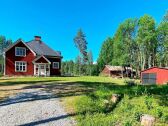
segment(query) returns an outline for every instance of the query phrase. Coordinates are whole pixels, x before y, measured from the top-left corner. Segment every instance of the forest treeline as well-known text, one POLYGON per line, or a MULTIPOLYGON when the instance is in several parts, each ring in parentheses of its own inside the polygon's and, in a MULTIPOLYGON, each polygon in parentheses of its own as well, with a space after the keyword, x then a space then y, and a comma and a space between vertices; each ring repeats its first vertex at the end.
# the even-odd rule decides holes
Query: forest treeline
POLYGON ((159 24, 157 26, 156 22, 153 17, 149 15, 145 15, 139 18, 140 19, 132 18, 128 19, 121 23, 113 37, 107 38, 104 42, 101 49, 99 57, 97 62, 99 71, 101 71, 103 68, 105 64, 115 65, 126 66, 130 66, 134 68, 137 72, 137 74, 142 70, 155 66, 163 67, 167 67, 168 65, 168 12, 167 12, 159 24))
MULTIPOLYGON (((166 67, 168 67, 168 10, 159 24, 155 24, 157 23, 153 17, 149 15, 145 15, 139 18, 131 18, 127 19, 120 24, 114 35, 114 36, 107 38, 103 43, 97 60, 97 64, 93 64, 93 61, 89 61, 83 62, 82 57, 82 55, 77 57, 75 61, 67 61, 62 63, 62 72, 65 73, 76 75, 97 75, 101 72, 105 65, 110 64, 108 65, 123 66, 130 66, 134 68, 137 72, 137 76, 140 71, 149 68, 153 66, 166 67)), ((82 30, 78 31, 77 36, 78 40, 85 40, 84 48, 85 47, 87 47, 85 36, 82 32, 81 36, 81 31, 82 30)), ((82 45, 81 43, 78 45, 82 45)))
POLYGON ((73 76, 78 75, 76 76, 82 75, 97 76, 98 74, 98 69, 97 64, 93 64, 93 60, 92 53, 93 52, 89 51, 87 57, 88 58, 86 63, 83 63, 82 57, 81 56, 77 56, 75 60, 75 63, 73 60, 67 61, 62 62, 61 71, 62 75, 69 76, 73 76))

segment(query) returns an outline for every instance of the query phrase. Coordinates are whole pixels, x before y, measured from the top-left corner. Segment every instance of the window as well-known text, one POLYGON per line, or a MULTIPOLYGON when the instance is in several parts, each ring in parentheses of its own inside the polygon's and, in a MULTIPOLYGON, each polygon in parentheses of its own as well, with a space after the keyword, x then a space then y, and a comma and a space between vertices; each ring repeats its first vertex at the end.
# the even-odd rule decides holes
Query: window
POLYGON ((59 62, 53 62, 53 68, 55 69, 59 69, 59 62))
POLYGON ((27 63, 22 61, 16 61, 15 64, 15 71, 18 72, 26 72, 27 68, 27 63))
POLYGON ((26 48, 22 47, 15 47, 15 56, 26 56, 26 48))

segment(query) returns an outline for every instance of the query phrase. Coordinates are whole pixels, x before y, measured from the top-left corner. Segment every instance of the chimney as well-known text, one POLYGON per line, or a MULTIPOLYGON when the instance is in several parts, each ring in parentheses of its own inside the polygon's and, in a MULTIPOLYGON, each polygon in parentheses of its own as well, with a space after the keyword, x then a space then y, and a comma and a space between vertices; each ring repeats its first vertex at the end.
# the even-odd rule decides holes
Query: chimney
POLYGON ((41 40, 41 36, 34 36, 34 37, 36 41, 40 41, 41 40))

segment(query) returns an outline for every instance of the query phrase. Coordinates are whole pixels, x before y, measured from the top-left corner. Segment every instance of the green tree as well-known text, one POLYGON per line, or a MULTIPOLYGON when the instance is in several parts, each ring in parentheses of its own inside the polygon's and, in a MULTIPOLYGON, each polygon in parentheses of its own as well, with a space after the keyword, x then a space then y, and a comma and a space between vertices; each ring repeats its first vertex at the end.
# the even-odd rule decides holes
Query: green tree
POLYGON ((75 60, 74 69, 74 74, 77 75, 81 75, 82 73, 82 58, 79 56, 77 56, 75 60))
POLYGON ((162 21, 159 25, 157 29, 157 39, 158 43, 157 52, 157 62, 160 67, 163 67, 168 66, 168 11, 167 11, 162 21))
POLYGON ((156 62, 156 53, 157 45, 156 36, 155 21, 152 17, 148 15, 145 15, 143 16, 139 19, 138 26, 137 40, 138 44, 139 59, 140 67, 141 70, 154 66, 155 66, 156 62))
POLYGON ((136 37, 137 23, 137 19, 127 19, 121 24, 120 25, 114 37, 114 41, 115 43, 113 49, 115 53, 114 52, 112 64, 115 65, 127 65, 125 66, 135 65, 136 58, 135 54, 136 50, 136 43, 135 39, 136 37))
POLYGON ((92 75, 93 65, 93 58, 92 51, 89 51, 88 54, 88 58, 87 71, 87 75, 91 75, 90 76, 92 75))
POLYGON ((70 60, 68 63, 69 69, 68 74, 69 72, 69 75, 73 76, 74 74, 74 64, 73 60, 70 60))
POLYGON ((0 73, 4 72, 3 71, 4 66, 3 68, 4 65, 4 59, 3 54, 6 48, 12 44, 12 40, 6 40, 5 36, 0 36, 0 73))
POLYGON ((88 44, 86 40, 86 37, 82 30, 83 29, 79 29, 79 32, 78 30, 76 37, 75 35, 74 41, 75 45, 79 50, 83 59, 83 62, 86 63, 88 59, 87 58, 87 44, 88 44))
POLYGON ((92 76, 98 76, 99 75, 99 71, 98 66, 97 64, 93 64, 92 69, 92 76))
POLYGON ((65 62, 62 62, 61 65, 61 74, 64 75, 65 75, 65 62))
POLYGON ((98 68, 99 72, 103 70, 101 69, 103 69, 105 65, 110 64, 111 64, 113 57, 113 39, 111 38, 107 38, 103 43, 102 47, 101 48, 99 56, 97 62, 98 64, 98 68))

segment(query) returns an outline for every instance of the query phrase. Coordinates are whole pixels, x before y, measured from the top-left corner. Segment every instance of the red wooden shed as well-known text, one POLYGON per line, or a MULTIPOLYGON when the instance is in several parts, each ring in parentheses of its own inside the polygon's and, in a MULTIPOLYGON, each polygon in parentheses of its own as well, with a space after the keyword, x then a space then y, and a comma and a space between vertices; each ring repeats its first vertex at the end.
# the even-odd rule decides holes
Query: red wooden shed
POLYGON ((168 68, 151 67, 151 68, 141 71, 141 80, 142 84, 158 84, 160 85, 168 83, 168 68))

